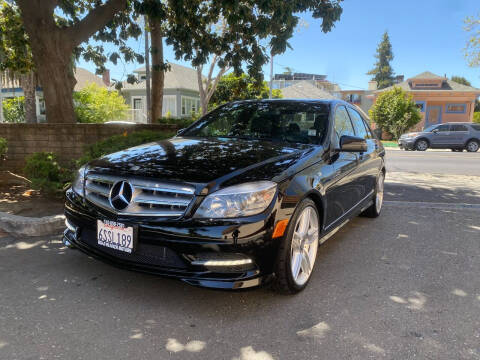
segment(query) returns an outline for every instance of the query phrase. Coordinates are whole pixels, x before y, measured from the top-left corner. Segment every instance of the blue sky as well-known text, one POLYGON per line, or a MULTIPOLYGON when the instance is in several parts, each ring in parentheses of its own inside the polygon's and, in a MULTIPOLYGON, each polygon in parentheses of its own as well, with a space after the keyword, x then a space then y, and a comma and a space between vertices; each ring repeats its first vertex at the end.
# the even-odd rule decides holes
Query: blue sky
MULTIPOLYGON (((301 26, 290 41, 292 49, 274 59, 274 73, 283 73, 285 65, 299 72, 308 72, 328 75, 329 80, 339 83, 342 89, 366 89, 369 79, 366 73, 373 67, 375 51, 385 29, 389 32, 394 54, 392 65, 396 74, 403 74, 407 78, 427 70, 440 75, 457 75, 466 77, 476 87, 480 88, 480 68, 468 68, 463 52, 468 35, 463 29, 463 21, 466 16, 480 14, 480 3, 476 0, 404 0, 398 1, 386 0, 344 0, 343 5, 344 10, 341 19, 331 33, 323 34, 320 29, 320 22, 307 15, 303 16, 307 26, 301 26)), ((140 64, 119 65, 107 64, 113 78, 123 78, 140 64)), ((175 59, 172 49, 165 45, 164 51, 166 60, 190 66, 190 64, 175 59)), ((131 41, 129 45, 141 50, 143 46, 143 38, 136 41, 131 41)), ((94 65, 82 62, 77 64, 94 72, 94 65)), ((269 79, 269 66, 265 65, 264 70, 265 78, 269 79)))

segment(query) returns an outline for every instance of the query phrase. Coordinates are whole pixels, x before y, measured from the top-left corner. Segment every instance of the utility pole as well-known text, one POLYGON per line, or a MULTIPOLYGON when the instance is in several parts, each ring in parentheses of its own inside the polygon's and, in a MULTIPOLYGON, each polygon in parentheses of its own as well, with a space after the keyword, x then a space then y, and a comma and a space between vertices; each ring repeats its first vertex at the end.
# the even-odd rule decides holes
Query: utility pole
POLYGON ((147 16, 144 16, 145 50, 146 77, 146 102, 147 112, 146 110, 147 118, 147 123, 151 123, 151 102, 150 79, 150 51, 148 31, 147 20, 147 16))
POLYGON ((272 95, 273 77, 273 53, 271 50, 270 63, 270 76, 269 93, 269 99, 272 99, 272 95))

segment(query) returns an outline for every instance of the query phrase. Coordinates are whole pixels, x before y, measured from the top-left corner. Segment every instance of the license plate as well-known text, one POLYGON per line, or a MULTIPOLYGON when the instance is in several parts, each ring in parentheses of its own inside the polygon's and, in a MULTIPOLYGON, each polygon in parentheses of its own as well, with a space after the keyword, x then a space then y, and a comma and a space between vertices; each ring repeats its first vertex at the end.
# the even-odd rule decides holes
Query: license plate
POLYGON ((107 220, 103 221, 101 220, 97 220, 97 241, 99 245, 107 247, 128 253, 132 253, 134 246, 134 228, 126 226, 125 224, 107 220))

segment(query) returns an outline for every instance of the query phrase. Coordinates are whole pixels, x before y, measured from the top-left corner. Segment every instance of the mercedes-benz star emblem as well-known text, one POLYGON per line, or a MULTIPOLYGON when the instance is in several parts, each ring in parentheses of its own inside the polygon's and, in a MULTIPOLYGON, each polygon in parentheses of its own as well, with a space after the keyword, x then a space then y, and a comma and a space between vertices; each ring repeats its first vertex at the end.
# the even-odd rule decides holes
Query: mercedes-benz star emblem
POLYGON ((128 207, 132 199, 133 194, 134 190, 132 185, 126 181, 117 181, 113 186, 110 192, 110 196, 109 200, 110 204, 114 209, 119 210, 123 210, 128 207))

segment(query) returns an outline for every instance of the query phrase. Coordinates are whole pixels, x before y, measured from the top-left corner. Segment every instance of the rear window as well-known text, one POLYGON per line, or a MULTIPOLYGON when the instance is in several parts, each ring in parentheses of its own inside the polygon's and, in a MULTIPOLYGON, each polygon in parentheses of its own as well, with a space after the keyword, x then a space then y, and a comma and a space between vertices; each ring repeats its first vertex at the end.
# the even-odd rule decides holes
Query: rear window
POLYGON ((464 125, 451 125, 451 131, 468 131, 468 128, 464 125))
POLYGON ((471 126, 474 130, 479 131, 480 131, 480 124, 472 124, 471 126))

